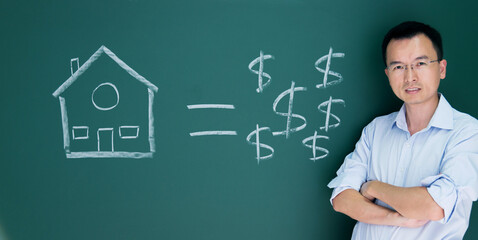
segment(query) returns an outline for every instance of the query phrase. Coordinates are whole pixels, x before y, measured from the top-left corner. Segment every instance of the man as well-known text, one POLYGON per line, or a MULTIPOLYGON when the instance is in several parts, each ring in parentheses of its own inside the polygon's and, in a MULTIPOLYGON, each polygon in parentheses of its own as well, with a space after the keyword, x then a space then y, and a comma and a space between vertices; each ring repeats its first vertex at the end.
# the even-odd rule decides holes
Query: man
POLYGON ((399 111, 375 119, 365 127, 354 151, 346 157, 335 178, 327 185, 333 189, 331 201, 335 210, 341 212, 358 221, 352 235, 352 239, 401 239, 462 239, 468 226, 472 204, 478 197, 478 121, 469 115, 459 112, 451 107, 442 94, 438 93, 439 81, 445 78, 447 61, 443 59, 442 44, 440 34, 428 25, 416 22, 404 22, 389 31, 382 44, 382 53, 386 67, 385 71, 394 94, 405 103, 399 111))

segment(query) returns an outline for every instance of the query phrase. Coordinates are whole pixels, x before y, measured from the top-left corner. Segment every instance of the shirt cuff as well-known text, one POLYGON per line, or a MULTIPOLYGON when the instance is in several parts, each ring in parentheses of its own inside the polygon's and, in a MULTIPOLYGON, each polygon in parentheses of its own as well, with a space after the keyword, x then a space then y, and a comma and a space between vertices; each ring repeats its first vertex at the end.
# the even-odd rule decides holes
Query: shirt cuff
POLYGON ((357 191, 360 191, 361 186, 364 182, 363 177, 358 174, 348 174, 342 173, 331 181, 327 186, 334 189, 331 196, 330 201, 332 204, 332 200, 339 194, 344 191, 348 189, 353 189, 357 191))
POLYGON ((458 197, 457 190, 453 181, 453 180, 444 174, 440 174, 435 176, 431 176, 424 179, 421 181, 422 186, 427 187, 428 192, 432 197, 435 202, 444 210, 444 218, 439 222, 443 223, 447 223, 450 219, 454 212, 458 197))
POLYGON ((358 191, 360 190, 361 186, 364 182, 365 181, 364 177, 360 174, 356 173, 353 173, 349 172, 351 173, 342 173, 340 174, 336 177, 327 185, 329 188, 348 187, 352 188, 358 191))

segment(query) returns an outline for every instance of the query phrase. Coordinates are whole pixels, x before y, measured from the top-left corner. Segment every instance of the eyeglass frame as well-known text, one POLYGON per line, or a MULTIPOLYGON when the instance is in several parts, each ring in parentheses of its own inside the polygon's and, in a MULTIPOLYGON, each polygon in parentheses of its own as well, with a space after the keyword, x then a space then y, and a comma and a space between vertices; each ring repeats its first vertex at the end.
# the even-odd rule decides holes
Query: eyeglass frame
MULTIPOLYGON (((408 64, 401 64, 397 63, 393 64, 385 68, 389 71, 393 72, 396 71, 390 68, 392 67, 401 66, 405 66, 404 67, 403 71, 410 69, 415 70, 414 69, 412 66, 413 65, 414 65, 425 62, 426 64, 427 62, 427 66, 432 63, 436 62, 440 62, 442 60, 438 59, 435 59, 437 60, 427 60, 429 61, 422 60, 418 60, 414 63, 408 64), (410 65, 410 68, 409 67, 410 65)), ((420 68, 420 66, 416 66, 418 67, 419 70, 420 68)), ((396 69, 399 70, 403 70, 401 69, 396 69)))

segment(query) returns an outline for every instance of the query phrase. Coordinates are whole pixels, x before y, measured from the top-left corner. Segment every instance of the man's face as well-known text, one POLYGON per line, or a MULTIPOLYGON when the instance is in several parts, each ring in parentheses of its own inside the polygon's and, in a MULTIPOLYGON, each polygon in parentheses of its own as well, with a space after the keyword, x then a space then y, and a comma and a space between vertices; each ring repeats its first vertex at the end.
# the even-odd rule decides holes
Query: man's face
POLYGON ((423 34, 420 34, 408 39, 391 40, 387 48, 387 65, 388 67, 385 71, 392 89, 396 96, 402 100, 408 106, 435 106, 438 102, 438 90, 440 79, 444 79, 446 74, 446 60, 437 61, 437 54, 430 39, 423 34))

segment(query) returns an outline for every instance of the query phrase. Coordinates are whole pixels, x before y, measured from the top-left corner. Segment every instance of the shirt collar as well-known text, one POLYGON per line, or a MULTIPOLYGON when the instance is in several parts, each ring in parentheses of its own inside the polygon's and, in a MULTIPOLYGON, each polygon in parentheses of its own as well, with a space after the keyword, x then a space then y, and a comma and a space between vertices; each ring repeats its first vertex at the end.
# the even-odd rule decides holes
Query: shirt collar
MULTIPOLYGON (((439 93, 439 102, 434 114, 427 127, 427 129, 431 127, 446 129, 453 129, 453 109, 443 95, 443 94, 439 93)), ((408 127, 406 121, 405 112, 406 114, 405 104, 403 104, 395 119, 394 123, 401 129, 408 132, 408 127)))

